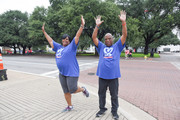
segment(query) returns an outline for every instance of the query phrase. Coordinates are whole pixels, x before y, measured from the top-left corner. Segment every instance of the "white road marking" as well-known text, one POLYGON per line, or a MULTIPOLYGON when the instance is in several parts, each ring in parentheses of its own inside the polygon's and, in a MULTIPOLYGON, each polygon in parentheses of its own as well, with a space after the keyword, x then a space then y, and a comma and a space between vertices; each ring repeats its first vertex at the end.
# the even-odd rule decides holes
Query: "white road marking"
POLYGON ((38 74, 27 72, 17 71, 19 70, 7 69, 11 71, 19 72, 32 75, 40 76, 44 77, 57 78, 57 77, 50 76, 46 76, 39 74, 38 74))
POLYGON ((50 74, 60 73, 59 72, 59 70, 54 70, 56 71, 52 71, 41 74, 42 76, 46 76, 50 74))
POLYGON ((51 66, 49 65, 54 66, 55 66, 57 65, 53 63, 53 64, 37 63, 29 62, 25 62, 11 61, 6 61, 5 63, 11 64, 15 65, 13 64, 24 64, 22 63, 26 64, 30 64, 33 65, 31 64, 38 65, 44 65, 51 66))
MULTIPOLYGON (((51 74, 55 74, 59 73, 59 70, 54 70, 56 71, 52 71, 41 74, 42 76, 46 76, 51 74)), ((90 65, 98 63, 98 61, 90 63, 88 63, 80 64, 79 67, 85 66, 86 65, 90 65)))
POLYGON ((180 63, 178 62, 172 62, 170 63, 176 67, 176 68, 180 70, 180 63))

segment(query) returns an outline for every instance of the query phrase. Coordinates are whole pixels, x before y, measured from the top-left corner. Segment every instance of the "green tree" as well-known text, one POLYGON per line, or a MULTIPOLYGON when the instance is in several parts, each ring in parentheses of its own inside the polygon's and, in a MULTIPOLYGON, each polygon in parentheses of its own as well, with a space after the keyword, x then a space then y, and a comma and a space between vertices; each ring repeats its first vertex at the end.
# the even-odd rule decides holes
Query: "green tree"
POLYGON ((91 39, 88 35, 82 35, 80 38, 79 43, 79 47, 81 51, 85 50, 83 49, 89 47, 90 44, 94 44, 93 43, 91 39))
MULTIPOLYGON (((58 7, 59 5, 55 4, 53 7, 49 9, 48 18, 50 17, 52 19, 48 19, 50 20, 49 23, 53 24, 58 25, 59 29, 58 31, 60 31, 59 34, 69 33, 71 36, 75 36, 77 30, 78 30, 80 23, 80 15, 83 15, 86 21, 85 29, 85 33, 90 37, 92 36, 93 28, 95 27, 95 23, 94 19, 97 15, 101 15, 104 22, 101 28, 100 29, 99 39, 102 40, 103 36, 104 38, 105 33, 109 32, 113 34, 114 35, 116 35, 121 32, 121 22, 118 17, 119 13, 120 15, 120 10, 115 3, 111 2, 104 2, 100 0, 70 0, 66 0, 66 2, 64 2, 69 4, 62 4, 61 6, 63 7, 58 7), (57 5, 57 7, 56 7, 55 5, 57 5)), ((58 1, 54 1, 55 3, 58 1)))
POLYGON ((157 40, 158 40, 168 33, 172 31, 176 26, 179 27, 179 20, 180 12, 179 7, 180 9, 180 4, 179 0, 135 0, 117 0, 118 5, 127 11, 128 15, 139 20, 140 21, 138 25, 139 26, 138 31, 143 34, 142 35, 144 42, 145 49, 144 50, 144 54, 148 54, 148 49, 150 44, 157 40))
POLYGON ((46 24, 47 22, 46 27, 48 24, 49 28, 49 31, 47 31, 50 36, 55 40, 59 41, 61 40, 60 38, 60 34, 61 36, 63 32, 64 32, 60 26, 58 25, 61 19, 60 20, 61 14, 60 16, 59 11, 67 5, 68 6, 70 0, 49 0, 49 1, 51 5, 48 9, 48 15, 47 13, 46 24))
POLYGON ((161 46, 162 45, 180 45, 180 41, 177 37, 177 35, 174 35, 171 31, 169 34, 165 35, 160 39, 155 41, 151 44, 150 43, 150 48, 156 48, 161 46))
MULTIPOLYGON (((52 26, 54 30, 52 31, 53 36, 56 40, 60 40, 60 36, 66 33, 73 37, 75 36, 78 29, 79 29, 80 23, 80 15, 83 15, 86 22, 83 34, 82 35, 87 35, 91 38, 95 25, 95 21, 94 19, 97 15, 101 15, 104 22, 102 26, 100 28, 98 36, 99 40, 102 40, 105 34, 107 33, 111 33, 115 36, 119 36, 120 35, 122 30, 121 26, 121 22, 118 17, 119 13, 120 15, 120 10, 116 4, 110 1, 106 2, 104 2, 100 0, 66 0, 62 5, 54 4, 53 2, 54 6, 50 8, 49 7, 48 18, 47 16, 48 21, 48 25, 52 26)), ((55 3, 58 1, 54 1, 55 3)))
POLYGON ((135 49, 137 50, 138 47, 144 46, 142 35, 142 33, 138 31, 139 27, 138 25, 140 21, 138 19, 130 17, 128 17, 127 22, 127 26, 128 36, 126 41, 126 45, 129 46, 130 46, 135 49))
POLYGON ((54 10, 58 10, 62 8, 66 3, 67 5, 70 0, 49 0, 51 6, 54 10))
MULTIPOLYGON (((44 22, 46 21, 47 13, 47 9, 46 9, 43 7, 36 7, 33 12, 28 21, 29 25, 28 29, 29 37, 29 43, 27 47, 31 48, 33 46, 38 46, 42 45, 47 44, 47 41, 44 36, 42 32, 42 28, 41 30, 43 23, 44 22)), ((48 26, 47 24, 46 29, 48 32, 48 26)))
POLYGON ((6 12, 1 15, 0 16, 0 44, 6 46, 14 48, 14 54, 16 54, 16 48, 22 45, 22 44, 26 44, 28 43, 27 38, 27 25, 28 15, 27 13, 23 13, 19 11, 16 10, 14 11, 11 10, 6 12))

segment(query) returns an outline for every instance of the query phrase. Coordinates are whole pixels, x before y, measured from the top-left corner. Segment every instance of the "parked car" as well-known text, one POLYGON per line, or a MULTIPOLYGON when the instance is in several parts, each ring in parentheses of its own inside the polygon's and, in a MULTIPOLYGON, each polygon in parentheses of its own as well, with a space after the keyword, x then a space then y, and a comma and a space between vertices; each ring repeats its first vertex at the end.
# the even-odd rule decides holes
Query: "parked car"
POLYGON ((7 54, 12 54, 12 51, 11 50, 7 50, 7 54))

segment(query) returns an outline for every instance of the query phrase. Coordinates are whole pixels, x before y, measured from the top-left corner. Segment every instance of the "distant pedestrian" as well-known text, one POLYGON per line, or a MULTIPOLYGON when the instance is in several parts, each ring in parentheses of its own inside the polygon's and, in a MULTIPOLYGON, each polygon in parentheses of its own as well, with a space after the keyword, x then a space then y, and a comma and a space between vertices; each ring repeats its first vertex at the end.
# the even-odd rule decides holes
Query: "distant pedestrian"
POLYGON ((129 52, 129 58, 132 58, 132 49, 130 49, 129 52))
POLYGON ((125 59, 128 59, 129 51, 128 47, 126 47, 125 54, 125 59))
POLYGON ((28 54, 32 54, 32 50, 30 48, 28 51, 28 54))
POLYGON ((56 53, 55 58, 56 56, 56 63, 59 70, 59 77, 60 81, 64 94, 66 101, 68 105, 62 112, 70 111, 74 108, 73 107, 71 100, 71 94, 81 92, 87 97, 89 97, 89 93, 85 87, 79 87, 77 83, 78 83, 79 71, 79 66, 76 57, 76 53, 79 41, 79 38, 83 30, 85 22, 85 21, 82 15, 81 18, 81 25, 75 36, 71 42, 71 40, 69 35, 65 34, 62 37, 62 45, 56 42, 46 33, 44 28, 45 24, 44 25, 43 23, 42 30, 46 38, 50 45, 56 53))
POLYGON ((108 33, 105 36, 105 44, 98 40, 97 36, 98 30, 103 21, 101 21, 101 16, 97 16, 97 18, 95 18, 96 26, 93 33, 92 38, 96 48, 99 54, 99 62, 97 72, 98 77, 99 75, 99 88, 98 92, 99 98, 99 111, 96 115, 96 117, 99 117, 104 114, 107 109, 105 106, 106 102, 106 94, 107 88, 109 88, 111 97, 111 101, 112 105, 111 112, 113 116, 114 119, 117 120, 119 117, 117 113, 118 107, 119 107, 118 98, 118 93, 119 83, 118 78, 121 77, 119 64, 120 56, 121 52, 125 46, 126 37, 127 37, 126 18, 126 13, 125 11, 121 11, 119 17, 122 22, 122 35, 119 39, 114 45, 113 42, 113 38, 112 34, 108 33))

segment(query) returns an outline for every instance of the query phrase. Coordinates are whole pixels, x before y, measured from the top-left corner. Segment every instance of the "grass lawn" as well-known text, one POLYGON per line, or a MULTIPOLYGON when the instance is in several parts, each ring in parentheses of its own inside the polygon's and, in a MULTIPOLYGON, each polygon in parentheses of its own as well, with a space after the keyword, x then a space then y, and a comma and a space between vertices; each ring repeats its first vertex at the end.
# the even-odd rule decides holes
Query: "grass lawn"
MULTIPOLYGON (((77 56, 94 56, 96 54, 88 53, 77 53, 77 56)), ((145 55, 142 53, 132 53, 132 57, 140 57, 144 58, 145 55)), ((154 58, 160 58, 159 54, 155 53, 154 54, 154 58)), ((125 53, 123 51, 121 54, 121 57, 125 57, 125 53)), ((150 57, 150 53, 147 55, 145 56, 150 57)))
MULTIPOLYGON (((144 57, 145 56, 150 57, 150 53, 147 55, 142 54, 144 53, 132 53, 132 57, 144 57)), ((154 58, 160 58, 159 54, 158 53, 154 53, 154 58)), ((123 53, 125 52, 121 53, 121 57, 125 57, 125 53, 123 53)))
POLYGON ((77 53, 77 56, 94 56, 96 54, 90 53, 77 53))
MULTIPOLYGON (((54 57, 55 53, 45 52, 43 53, 34 53, 31 55, 53 55, 54 57)), ((91 53, 77 53, 77 56, 95 56, 95 54, 91 53)), ((132 53, 132 57, 140 57, 144 58, 145 55, 142 53, 132 53)), ((154 53, 154 58, 160 58, 160 57, 158 53, 154 53)), ((121 57, 125 57, 125 53, 123 51, 121 54, 121 57)), ((145 56, 150 57, 150 53, 147 55, 145 56)))

